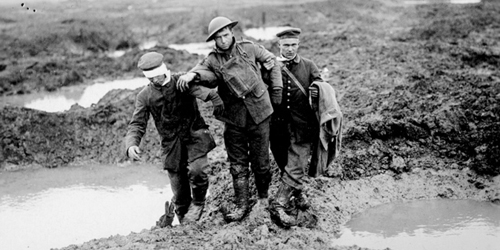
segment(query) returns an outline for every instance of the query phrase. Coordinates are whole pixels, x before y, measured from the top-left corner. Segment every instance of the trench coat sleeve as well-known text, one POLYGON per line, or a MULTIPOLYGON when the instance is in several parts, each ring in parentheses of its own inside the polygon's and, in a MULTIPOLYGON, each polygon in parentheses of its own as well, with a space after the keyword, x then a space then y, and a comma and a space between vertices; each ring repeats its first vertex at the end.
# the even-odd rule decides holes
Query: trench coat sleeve
POLYGON ((215 74, 213 69, 214 69, 210 62, 210 53, 206 58, 201 61, 194 67, 188 72, 193 72, 198 74, 199 78, 197 79, 195 83, 199 85, 202 85, 210 88, 214 88, 217 87, 218 81, 216 74, 215 74))
POLYGON ((144 90, 137 95, 135 102, 135 109, 133 113, 131 121, 129 123, 125 141, 126 146, 125 153, 128 158, 128 148, 132 146, 139 146, 140 142, 146 131, 150 113, 148 106, 144 98, 144 90))
POLYGON ((316 81, 321 82, 323 81, 321 74, 318 68, 315 63, 311 61, 310 66, 310 73, 311 71, 309 82, 311 83, 316 81))
POLYGON ((270 79, 271 89, 279 88, 283 88, 281 69, 277 61, 275 56, 261 45, 255 44, 253 44, 255 49, 255 57, 257 62, 263 63, 267 61, 268 59, 272 58, 275 62, 274 66, 273 67, 270 71, 270 76, 269 74, 270 79))
POLYGON ((209 88, 201 85, 190 85, 189 92, 189 94, 205 102, 208 101, 210 93, 214 91, 216 90, 214 90, 209 88))

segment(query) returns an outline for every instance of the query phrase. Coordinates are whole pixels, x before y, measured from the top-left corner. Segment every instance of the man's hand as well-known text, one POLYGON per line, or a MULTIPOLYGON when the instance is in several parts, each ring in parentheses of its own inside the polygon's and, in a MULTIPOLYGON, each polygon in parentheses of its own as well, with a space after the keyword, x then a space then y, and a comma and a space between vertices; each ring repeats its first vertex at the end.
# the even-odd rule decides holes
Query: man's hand
POLYGON ((221 116, 224 112, 225 109, 224 104, 222 100, 218 94, 214 91, 213 91, 209 94, 209 98, 213 105, 214 110, 213 113, 214 116, 221 116))
POLYGON ((189 83, 194 80, 195 76, 196 78, 196 73, 190 72, 180 76, 176 83, 177 89, 183 92, 188 89, 189 89, 189 83))
POLYGON ((276 106, 281 104, 282 100, 282 88, 278 88, 280 87, 276 88, 273 88, 271 91, 271 96, 270 94, 272 104, 276 106))
POLYGON ((316 98, 317 99, 319 95, 319 93, 318 88, 314 86, 310 86, 309 89, 310 96, 313 98, 316 98))
POLYGON ((135 160, 142 161, 142 160, 141 156, 142 152, 139 148, 138 146, 130 146, 127 151, 127 155, 131 158, 135 160))
POLYGON ((267 60, 263 63, 263 65, 266 70, 270 70, 274 67, 275 63, 275 60, 272 58, 271 58, 267 60))
POLYGON ((319 91, 317 87, 315 86, 309 86, 309 93, 311 98, 311 102, 313 111, 317 111, 318 110, 319 98, 319 91))

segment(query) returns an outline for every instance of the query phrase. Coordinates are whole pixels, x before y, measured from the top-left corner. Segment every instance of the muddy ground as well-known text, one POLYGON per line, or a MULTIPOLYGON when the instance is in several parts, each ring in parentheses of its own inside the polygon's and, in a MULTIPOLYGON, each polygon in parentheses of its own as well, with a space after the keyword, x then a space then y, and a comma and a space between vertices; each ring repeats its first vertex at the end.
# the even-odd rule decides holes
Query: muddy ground
MULTIPOLYGON (((235 33, 241 37, 243 28, 290 25, 302 28, 301 54, 314 60, 330 83, 335 87, 345 120, 341 155, 329 168, 325 177, 306 180, 306 192, 318 216, 317 225, 282 229, 272 222, 267 212, 254 209, 243 222, 226 224, 221 214, 219 206, 232 197, 231 181, 221 136, 223 124, 213 118, 211 104, 201 104, 202 112, 216 138, 218 147, 209 155, 212 163, 210 198, 201 222, 193 225, 163 229, 153 228, 125 236, 113 236, 67 247, 62 249, 361 249, 357 247, 335 247, 330 242, 339 229, 353 214, 382 203, 420 199, 472 199, 500 203, 500 1, 483 1, 479 4, 455 5, 440 3, 424 5, 407 5, 395 0, 363 1, 267 1, 264 7, 261 2, 232 1, 232 6, 216 0, 209 1, 138 3, 126 1, 113 2, 69 1, 45 4, 35 12, 28 12, 18 6, 5 7, 8 11, 0 19, 0 94, 7 95, 57 89, 63 86, 87 83, 98 78, 110 79, 140 76, 134 65, 142 52, 139 47, 144 41, 159 40, 159 44, 151 50, 163 52, 174 71, 187 71, 200 57, 167 48, 167 44, 205 41, 207 23, 217 14, 241 21, 235 33), (118 58, 107 57, 105 52, 126 49, 126 54, 118 58)), ((49 113, 19 107, 6 107, 0 110, 0 171, 8 171, 40 167, 65 167, 92 162, 121 164, 126 161, 122 142, 133 107, 134 96, 139 91, 115 90, 105 96, 97 105, 86 109, 75 105, 69 112, 49 113)), ((145 161, 159 164, 159 145, 155 129, 151 122, 142 146, 148 153, 145 161)), ((274 177, 270 192, 275 194, 278 178, 277 169, 273 162, 274 177)), ((262 41, 264 46, 277 54, 276 41, 262 41)))

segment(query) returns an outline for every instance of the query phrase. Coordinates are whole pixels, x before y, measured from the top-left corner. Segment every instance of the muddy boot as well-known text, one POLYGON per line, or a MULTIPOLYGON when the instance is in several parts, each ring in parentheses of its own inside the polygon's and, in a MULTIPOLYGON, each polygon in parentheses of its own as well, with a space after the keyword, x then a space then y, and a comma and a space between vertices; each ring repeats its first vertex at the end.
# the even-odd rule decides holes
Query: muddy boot
POLYGON ((268 192, 270 180, 270 174, 269 176, 265 175, 267 176, 262 176, 256 177, 256 181, 255 181, 258 197, 257 205, 263 208, 264 209, 269 209, 268 192))
POLYGON ((204 206, 205 202, 205 198, 207 191, 208 187, 197 187, 199 188, 194 188, 192 189, 193 199, 189 207, 187 212, 184 217, 184 222, 194 222, 199 220, 203 211, 204 206))
POLYGON ((288 227, 292 226, 296 224, 295 219, 286 213, 286 208, 287 210, 290 206, 290 200, 292 195, 293 189, 292 187, 287 184, 282 182, 277 192, 274 206, 278 215, 279 219, 283 225, 283 226, 288 227))
POLYGON ((184 218, 188 210, 189 206, 180 206, 175 208, 175 213, 177 216, 178 220, 180 224, 183 224, 184 220, 184 218))
POLYGON ((195 222, 199 220, 203 211, 204 207, 204 205, 196 205, 192 203, 189 208, 183 219, 183 223, 195 222))
POLYGON ((311 207, 309 202, 303 193, 304 192, 300 189, 296 189, 293 191, 294 201, 295 199, 295 204, 298 208, 302 210, 306 210, 311 207))
POLYGON ((234 211, 230 211, 226 216, 226 220, 231 221, 241 221, 246 214, 248 210, 249 194, 249 184, 248 177, 240 177, 233 180, 233 184, 235 196, 235 202, 236 208, 234 211))

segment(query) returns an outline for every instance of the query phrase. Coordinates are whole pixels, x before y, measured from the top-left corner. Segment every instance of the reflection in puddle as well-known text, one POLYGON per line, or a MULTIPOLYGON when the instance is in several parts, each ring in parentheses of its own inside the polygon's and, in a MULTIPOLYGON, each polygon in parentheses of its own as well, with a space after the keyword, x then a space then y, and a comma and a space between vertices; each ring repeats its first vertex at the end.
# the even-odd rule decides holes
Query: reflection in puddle
POLYGON ((428 201, 417 201, 406 203, 385 204, 368 210, 355 216, 345 226, 340 237, 332 241, 333 245, 339 246, 356 245, 362 247, 382 249, 387 248, 405 250, 433 250, 448 249, 461 250, 476 249, 489 250, 498 249, 498 239, 500 239, 500 206, 489 202, 480 202, 469 200, 432 200, 428 201))
POLYGON ((5 172, 0 173, 0 243, 1 249, 46 249, 63 247, 72 244, 80 244, 91 239, 107 237, 118 234, 125 235, 145 229, 150 229, 164 212, 164 202, 172 197, 167 175, 157 170, 155 166, 139 166, 135 165, 126 167, 109 166, 77 167, 68 167, 48 170, 44 169, 33 171, 5 172))
POLYGON ((108 91, 115 89, 135 89, 146 85, 150 82, 146 77, 132 79, 109 81, 111 82, 98 83, 88 86, 76 86, 66 87, 54 92, 38 93, 3 97, 1 101, 0 106, 4 106, 8 105, 15 106, 20 106, 49 112, 59 112, 69 110, 71 106, 77 103, 83 107, 89 107, 93 104, 96 104, 108 91))
POLYGON ((211 42, 203 43, 199 43, 179 44, 170 44, 169 47, 176 50, 185 50, 190 53, 195 54, 204 55, 202 56, 207 56, 214 46, 214 42, 212 40, 211 42))
MULTIPOLYGON (((202 56, 207 56, 209 52, 213 49, 214 45, 214 41, 209 41, 211 42, 201 43, 175 44, 170 44, 169 47, 173 49, 180 50, 185 50, 190 53, 195 54, 204 55, 202 56)), ((254 28, 244 31, 245 35, 253 38, 259 40, 271 40, 275 38, 277 33, 286 29, 290 27, 265 27, 263 28, 254 28)))

